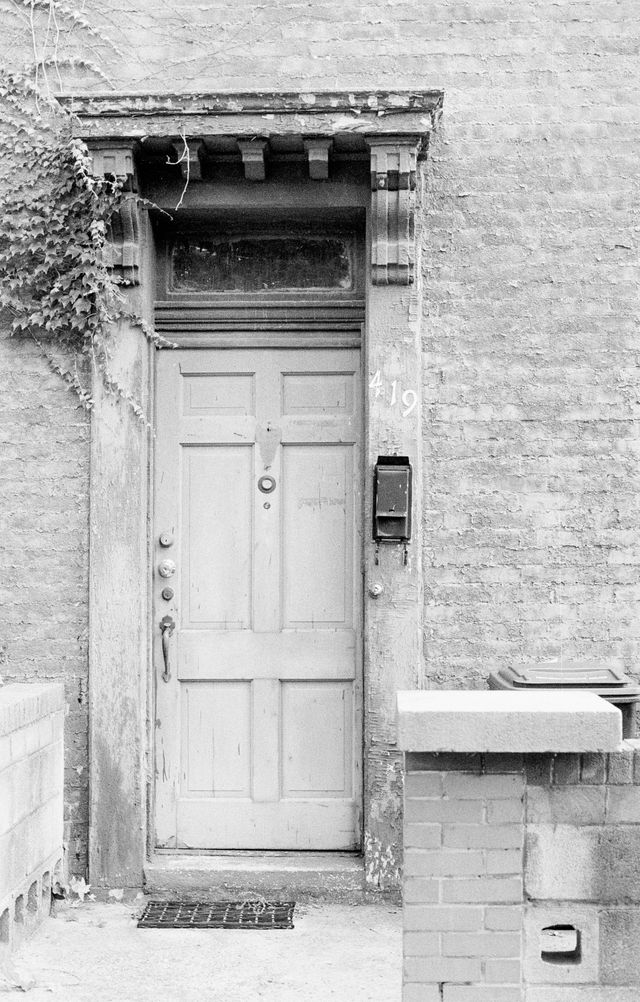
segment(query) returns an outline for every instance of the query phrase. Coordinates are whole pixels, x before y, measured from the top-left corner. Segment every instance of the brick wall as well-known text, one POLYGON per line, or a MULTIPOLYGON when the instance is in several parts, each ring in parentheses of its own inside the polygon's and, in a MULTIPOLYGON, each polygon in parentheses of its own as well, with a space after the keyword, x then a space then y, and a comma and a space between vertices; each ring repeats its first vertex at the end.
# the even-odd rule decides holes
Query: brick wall
POLYGON ((63 687, 58 684, 4 685, 0 690, 0 854, 0 960, 39 919, 49 913, 52 884, 56 876, 62 877, 63 814, 63 746, 64 700, 63 687))
POLYGON ((640 919, 640 741, 626 741, 618 754, 525 756, 408 754, 405 789, 404 956, 403 1002, 632 1002, 640 990, 640 966, 637 955, 640 919), (559 949, 568 935, 569 949, 559 949))
MULTIPOLYGON (((263 4, 186 2, 176 5, 118 0, 106 5, 90 1, 82 10, 95 31, 89 44, 77 26, 69 43, 63 30, 59 54, 88 56, 101 73, 78 68, 66 78, 67 88, 140 92, 267 89, 445 88, 445 115, 425 170, 424 273, 426 617, 424 681, 430 685, 482 686, 488 671, 511 660, 586 656, 607 658, 636 674, 640 642, 637 452, 638 377, 637 362, 638 233, 640 228, 637 168, 640 141, 635 90, 640 19, 636 0, 529 0, 508 4, 487 0, 373 0, 369 3, 285 1, 263 4)), ((33 350, 14 341, 0 344, 5 381, 2 402, 4 544, 9 554, 1 638, 6 676, 65 678, 69 707, 67 791, 72 860, 82 872, 86 829, 86 546, 87 424, 33 350)), ((0 41, 21 66, 32 44, 14 11, 0 41)))
POLYGON ((88 782, 87 747, 87 574, 89 427, 87 418, 32 342, 0 336, 0 367, 4 374, 4 390, 0 399, 0 491, 3 501, 0 511, 3 573, 0 588, 0 676, 8 681, 59 681, 64 684, 67 703, 65 775, 66 787, 66 840, 72 873, 85 874, 88 782))

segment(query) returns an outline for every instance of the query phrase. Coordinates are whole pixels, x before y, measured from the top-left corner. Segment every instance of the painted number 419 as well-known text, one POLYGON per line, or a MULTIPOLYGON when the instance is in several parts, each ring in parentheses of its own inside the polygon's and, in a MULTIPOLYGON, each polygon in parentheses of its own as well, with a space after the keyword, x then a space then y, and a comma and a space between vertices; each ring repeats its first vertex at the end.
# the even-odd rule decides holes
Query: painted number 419
POLYGON ((409 389, 405 390, 398 396, 398 381, 394 380, 390 383, 382 378, 380 370, 377 370, 369 383, 369 388, 375 391, 376 398, 382 395, 386 399, 388 399, 390 406, 401 407, 403 417, 409 416, 416 406, 418 401, 417 393, 413 390, 409 389))

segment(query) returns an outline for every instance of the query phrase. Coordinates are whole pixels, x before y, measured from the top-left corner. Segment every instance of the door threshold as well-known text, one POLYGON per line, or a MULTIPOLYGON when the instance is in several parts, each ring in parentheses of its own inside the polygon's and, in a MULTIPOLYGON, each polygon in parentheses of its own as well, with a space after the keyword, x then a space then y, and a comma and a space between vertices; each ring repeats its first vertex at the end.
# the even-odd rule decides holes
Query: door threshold
POLYGON ((265 897, 293 898, 297 900, 314 898, 338 901, 359 901, 371 897, 365 890, 363 856, 341 852, 235 852, 205 853, 159 851, 145 865, 145 893, 155 897, 176 897, 212 899, 223 899, 254 894, 265 897))

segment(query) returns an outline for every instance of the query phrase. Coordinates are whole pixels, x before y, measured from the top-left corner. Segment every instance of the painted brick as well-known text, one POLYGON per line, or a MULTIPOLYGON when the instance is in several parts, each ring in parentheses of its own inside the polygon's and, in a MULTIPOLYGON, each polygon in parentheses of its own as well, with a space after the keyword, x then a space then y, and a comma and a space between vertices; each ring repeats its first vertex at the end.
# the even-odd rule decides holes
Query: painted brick
POLYGON ((403 895, 405 903, 436 903, 439 899, 439 885, 437 880, 431 880, 418 877, 407 876, 404 882, 403 889, 403 895))
POLYGON ((408 957, 421 956, 434 956, 439 954, 440 946, 440 938, 438 933, 412 932, 405 932, 403 936, 403 954, 408 957))
POLYGON ((404 977, 409 981, 421 981, 427 983, 478 981, 482 979, 482 965, 480 959, 434 957, 434 958, 412 958, 404 959, 404 977))
POLYGON ((521 950, 521 938, 519 933, 493 933, 489 932, 477 933, 444 933, 442 939, 442 952, 444 956, 475 957, 519 958, 521 950))
POLYGON ((493 985, 498 985, 503 984, 508 985, 520 983, 521 975, 521 964, 520 960, 511 960, 488 958, 485 963, 485 975, 487 982, 493 985))
POLYGON ((489 903, 496 902, 519 902, 522 897, 522 882, 520 877, 487 877, 472 879, 443 879, 441 887, 442 899, 443 903, 456 902, 464 903, 483 902, 489 903))
POLYGON ((465 800, 470 799, 513 800, 523 795, 524 788, 522 777, 518 775, 493 775, 471 776, 452 773, 446 773, 443 782, 445 796, 465 800))
POLYGON ((524 798, 513 800, 500 800, 487 802, 486 807, 486 819, 489 824, 501 824, 522 822, 524 817, 524 798))
POLYGON ((407 822, 441 823, 458 821, 467 823, 482 822, 484 817, 484 804, 480 801, 440 800, 425 800, 410 799, 406 800, 405 815, 407 822))
POLYGON ((440 991, 438 986, 420 984, 404 983, 402 989, 402 1002, 442 1002, 440 991))
POLYGON ((523 865, 523 857, 522 850, 489 850, 486 852, 485 873, 493 875, 521 874, 523 865))
POLYGON ((454 848, 490 848, 503 849, 520 848, 523 841, 523 830, 521 825, 473 825, 459 824, 459 825, 443 825, 443 843, 445 847, 454 848))
POLYGON ((443 1002, 522 1002, 521 995, 519 987, 479 986, 451 985, 444 985, 443 1002))
POLYGON ((404 824, 404 845, 408 848, 412 848, 429 849, 439 847, 442 841, 442 826, 438 824, 408 823, 404 824))
POLYGON ((482 851, 436 851, 406 850, 404 860, 404 872, 410 883, 411 876, 459 876, 470 875, 479 876, 485 872, 485 860, 482 851))
POLYGON ((522 922, 522 916, 520 907, 490 906, 485 909, 484 924, 486 929, 500 931, 511 931, 520 929, 522 922))
POLYGON ((429 798, 440 797, 442 794, 442 776, 437 773, 414 773, 408 773, 405 779, 405 796, 408 798, 414 797, 423 798, 429 798))
POLYGON ((483 927, 483 911, 481 907, 465 906, 454 907, 448 906, 425 906, 409 905, 404 908, 403 920, 404 928, 408 931, 456 931, 479 930, 483 927))

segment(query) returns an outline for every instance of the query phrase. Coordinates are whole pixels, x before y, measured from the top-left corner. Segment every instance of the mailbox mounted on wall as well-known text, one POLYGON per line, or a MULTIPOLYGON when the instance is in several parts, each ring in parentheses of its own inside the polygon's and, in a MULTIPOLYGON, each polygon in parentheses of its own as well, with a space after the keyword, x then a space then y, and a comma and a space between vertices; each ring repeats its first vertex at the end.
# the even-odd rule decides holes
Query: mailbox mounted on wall
POLYGON ((412 479, 412 468, 407 456, 379 456, 374 471, 373 522, 373 537, 376 543, 385 542, 407 543, 411 537, 412 479))

